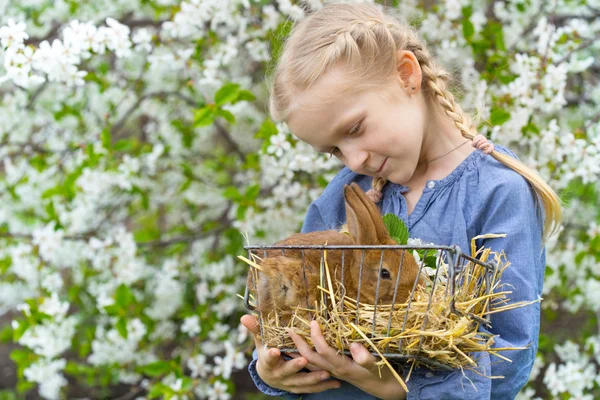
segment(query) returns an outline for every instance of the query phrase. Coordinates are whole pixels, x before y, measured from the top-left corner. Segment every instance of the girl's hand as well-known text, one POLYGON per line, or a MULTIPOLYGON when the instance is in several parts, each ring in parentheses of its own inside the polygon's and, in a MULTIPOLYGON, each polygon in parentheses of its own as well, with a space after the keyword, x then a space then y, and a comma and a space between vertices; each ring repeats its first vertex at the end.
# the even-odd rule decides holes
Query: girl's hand
POLYGON ((274 388, 284 390, 293 393, 317 393, 330 389, 340 387, 340 382, 333 380, 327 380, 330 376, 329 372, 320 370, 311 372, 298 372, 307 365, 307 361, 304 357, 300 357, 287 361, 282 358, 279 349, 266 347, 258 336, 260 332, 256 317, 252 315, 245 315, 241 317, 241 322, 249 331, 253 335, 258 354, 258 358, 256 368, 259 376, 265 383, 274 388))
POLYGON ((333 377, 344 380, 366 392, 383 399, 406 399, 406 392, 385 365, 381 369, 375 364, 377 360, 362 344, 353 343, 350 348, 352 358, 337 353, 337 350, 329 346, 325 340, 316 321, 311 321, 311 338, 317 351, 313 351, 300 335, 288 330, 290 336, 296 345, 301 356, 293 361, 303 358, 307 359, 311 369, 316 368, 330 372, 333 377))

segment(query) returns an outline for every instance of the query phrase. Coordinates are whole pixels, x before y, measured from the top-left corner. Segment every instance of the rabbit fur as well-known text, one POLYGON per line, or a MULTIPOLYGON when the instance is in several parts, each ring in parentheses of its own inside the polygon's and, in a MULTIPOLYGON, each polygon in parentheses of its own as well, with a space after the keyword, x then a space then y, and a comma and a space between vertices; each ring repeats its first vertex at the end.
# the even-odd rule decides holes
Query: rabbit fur
MULTIPOLYGON (((318 287, 320 280, 320 269, 322 250, 305 249, 303 258, 302 250, 286 249, 283 255, 281 249, 277 250, 272 249, 266 252, 266 257, 259 261, 262 271, 258 271, 258 281, 255 286, 252 271, 248 275, 249 288, 258 294, 257 310, 265 315, 276 310, 284 322, 289 320, 289 316, 297 306, 304 308, 314 308, 316 300, 320 298, 318 287)), ((347 222, 340 231, 333 230, 319 231, 302 234, 295 234, 275 244, 279 246, 296 245, 397 245, 389 234, 377 207, 356 183, 344 187, 345 206, 347 222)), ((377 304, 392 304, 399 267, 402 262, 401 275, 398 284, 395 303, 400 304, 406 301, 412 290, 419 271, 417 263, 409 250, 385 250, 381 271, 380 272, 381 250, 364 250, 364 256, 359 301, 363 303, 375 304, 377 292, 377 281, 380 280, 377 304)), ((327 254, 327 263, 333 279, 343 283, 346 296, 356 299, 359 294, 359 280, 362 250, 345 250, 343 280, 342 279, 342 250, 328 249, 327 254)))

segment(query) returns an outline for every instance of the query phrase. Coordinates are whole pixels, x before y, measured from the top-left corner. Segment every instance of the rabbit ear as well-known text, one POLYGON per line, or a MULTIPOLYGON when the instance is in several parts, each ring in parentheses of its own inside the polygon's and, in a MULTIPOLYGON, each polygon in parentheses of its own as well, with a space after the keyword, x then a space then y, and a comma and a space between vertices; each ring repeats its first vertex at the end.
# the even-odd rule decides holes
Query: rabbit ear
POLYGON ((389 234, 384 224, 378 208, 367 196, 357 183, 353 182, 350 186, 345 185, 344 190, 344 194, 346 202, 346 213, 348 229, 350 233, 359 243, 366 244, 375 244, 382 243, 383 239, 389 238, 389 234))

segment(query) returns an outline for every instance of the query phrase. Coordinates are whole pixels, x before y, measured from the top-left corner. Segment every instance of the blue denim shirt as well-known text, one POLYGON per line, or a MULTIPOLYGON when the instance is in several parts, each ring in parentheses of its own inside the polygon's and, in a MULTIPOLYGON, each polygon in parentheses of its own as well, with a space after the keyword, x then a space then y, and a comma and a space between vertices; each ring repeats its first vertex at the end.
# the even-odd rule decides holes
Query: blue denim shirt
MULTIPOLYGON (((537 300, 542 293, 545 267, 545 251, 542 246, 543 211, 534 191, 523 177, 491 157, 475 150, 451 174, 440 180, 429 181, 413 211, 408 215, 406 202, 402 194, 410 189, 404 186, 388 182, 383 190, 383 200, 379 203, 382 214, 394 213, 407 224, 411 237, 441 245, 456 244, 469 255, 471 238, 485 233, 507 233, 505 238, 478 240, 477 247, 489 247, 494 251, 504 251, 511 264, 502 274, 502 282, 512 286, 511 302, 537 300)), ((525 350, 498 352, 513 361, 508 362, 487 353, 477 354, 480 371, 488 376, 503 376, 503 379, 490 379, 469 371, 431 371, 425 367, 413 369, 408 385, 407 399, 513 399, 527 382, 537 351, 540 322, 540 308, 539 303, 490 315, 492 326, 488 332, 496 334, 494 348, 531 346, 525 350)), ((302 232, 339 228, 345 221, 343 186, 356 181, 366 192, 371 186, 372 177, 355 174, 345 167, 332 180, 319 198, 312 203, 306 216, 302 232)), ((256 372, 256 350, 249 366, 250 373, 259 390, 266 394, 291 399, 374 399, 374 397, 345 382, 340 388, 314 394, 297 395, 269 387, 260 378, 256 372)), ((516 157, 515 153, 495 144, 496 151, 516 157)), ((480 327, 480 331, 488 331, 485 327, 480 327)))

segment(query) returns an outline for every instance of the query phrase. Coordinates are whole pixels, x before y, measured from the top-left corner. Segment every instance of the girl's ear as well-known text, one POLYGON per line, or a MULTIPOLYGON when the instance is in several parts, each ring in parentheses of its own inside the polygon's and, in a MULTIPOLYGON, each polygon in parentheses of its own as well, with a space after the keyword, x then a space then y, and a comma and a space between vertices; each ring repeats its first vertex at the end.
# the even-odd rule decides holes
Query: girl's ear
POLYGON ((358 243, 365 244, 381 244, 389 235, 377 207, 367 196, 357 183, 352 183, 349 187, 347 184, 344 188, 344 194, 346 202, 346 208, 347 228, 349 232, 358 243))
POLYGON ((407 50, 398 50, 396 54, 397 73, 402 83, 403 88, 408 95, 415 94, 421 89, 422 71, 419 63, 414 53, 407 50))

